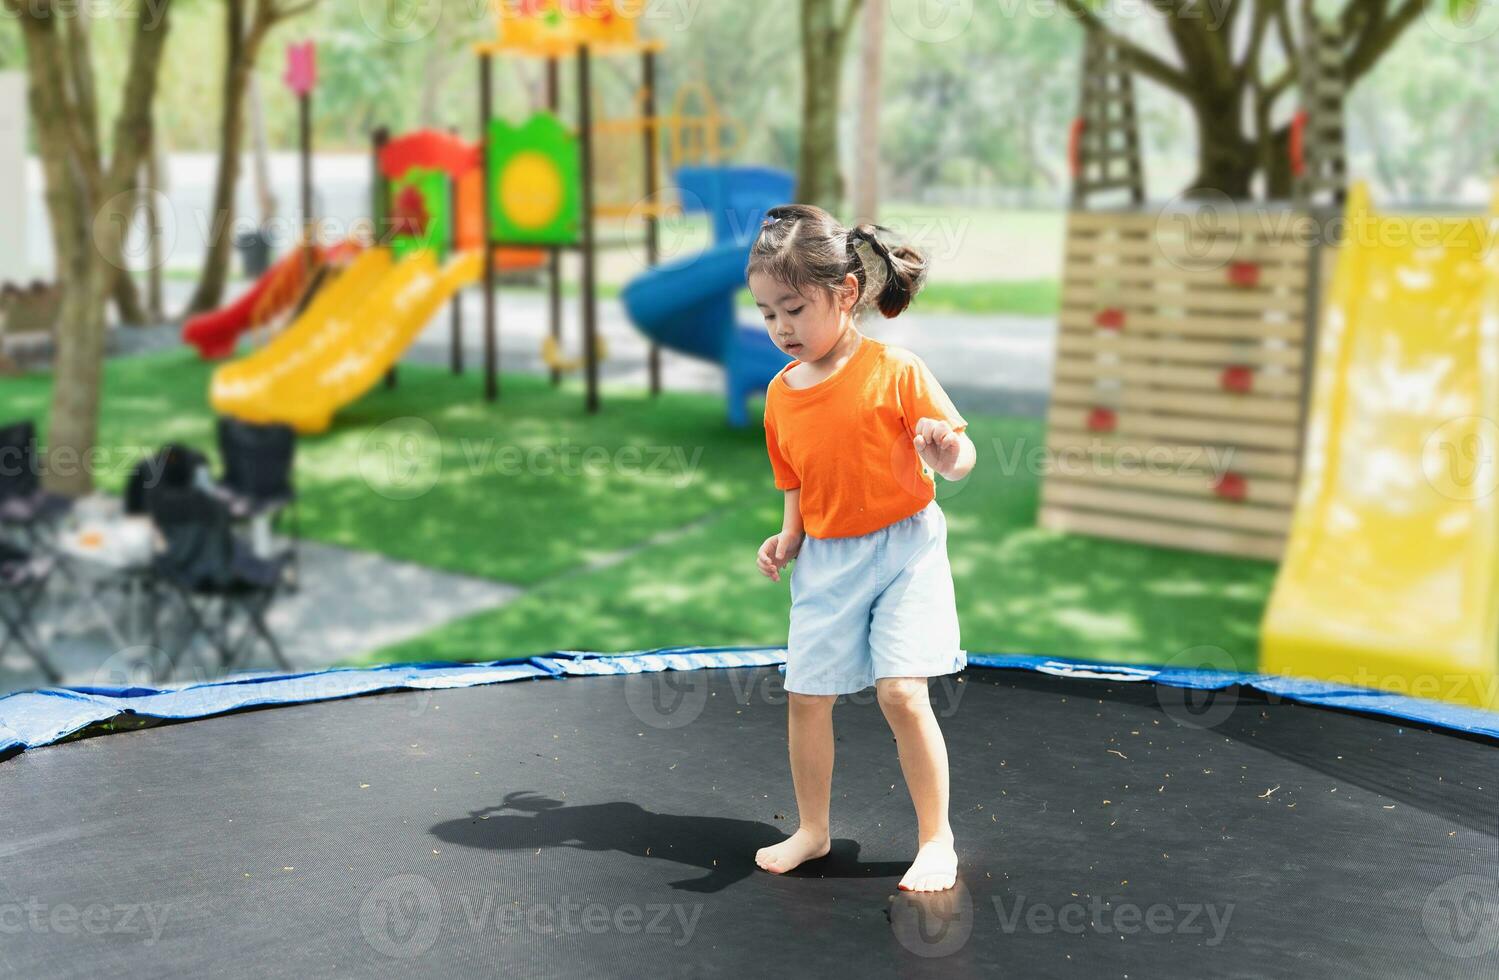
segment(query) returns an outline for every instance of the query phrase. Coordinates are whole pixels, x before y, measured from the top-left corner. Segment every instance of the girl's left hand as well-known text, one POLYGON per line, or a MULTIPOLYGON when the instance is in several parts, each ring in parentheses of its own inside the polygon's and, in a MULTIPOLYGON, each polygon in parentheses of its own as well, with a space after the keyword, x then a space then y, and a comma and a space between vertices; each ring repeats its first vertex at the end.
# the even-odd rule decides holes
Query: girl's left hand
POLYGON ((930 467, 944 477, 953 470, 958 461, 962 446, 962 439, 946 421, 930 418, 921 418, 915 426, 914 446, 921 459, 930 467))

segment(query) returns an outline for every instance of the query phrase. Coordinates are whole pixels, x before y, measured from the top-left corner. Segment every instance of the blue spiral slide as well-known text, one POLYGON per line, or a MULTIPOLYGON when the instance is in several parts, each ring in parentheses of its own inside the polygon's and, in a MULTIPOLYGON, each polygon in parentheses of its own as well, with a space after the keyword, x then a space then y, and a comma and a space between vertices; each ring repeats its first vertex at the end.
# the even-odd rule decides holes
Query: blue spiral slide
POLYGON ((748 400, 762 390, 789 359, 771 341, 762 325, 738 323, 735 315, 736 296, 744 287, 750 247, 768 209, 793 200, 794 178, 781 170, 752 167, 686 167, 676 174, 683 207, 689 213, 707 213, 713 218, 714 244, 695 256, 654 267, 627 285, 621 297, 635 328, 657 344, 680 353, 722 365, 725 369, 729 425, 739 428, 749 424, 748 400))

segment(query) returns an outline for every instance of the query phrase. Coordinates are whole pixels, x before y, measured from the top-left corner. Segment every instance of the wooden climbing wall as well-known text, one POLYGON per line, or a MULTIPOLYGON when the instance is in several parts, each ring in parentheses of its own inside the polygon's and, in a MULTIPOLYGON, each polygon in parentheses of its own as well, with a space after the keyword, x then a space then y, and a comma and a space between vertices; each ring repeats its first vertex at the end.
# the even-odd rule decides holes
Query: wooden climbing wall
POLYGON ((1049 468, 1043 488, 1040 522, 1045 527, 1157 545, 1278 560, 1282 553, 1295 494, 1306 385, 1306 355, 1312 314, 1308 276, 1315 253, 1298 212, 1265 210, 1224 214, 1191 207, 1178 211, 1072 212, 1069 217, 1058 350, 1049 420, 1049 468))

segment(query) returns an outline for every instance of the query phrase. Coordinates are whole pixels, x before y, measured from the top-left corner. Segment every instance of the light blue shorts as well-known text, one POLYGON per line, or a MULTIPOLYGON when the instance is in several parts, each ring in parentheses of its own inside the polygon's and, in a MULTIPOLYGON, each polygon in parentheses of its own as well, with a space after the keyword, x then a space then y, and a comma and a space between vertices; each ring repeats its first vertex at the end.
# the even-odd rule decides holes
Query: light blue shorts
POLYGON ((859 692, 885 677, 928 677, 954 673, 966 667, 966 654, 961 648, 952 577, 947 551, 947 522, 935 500, 913 516, 861 537, 805 538, 793 568, 790 587, 792 602, 784 686, 787 692, 814 695, 835 695, 859 692))

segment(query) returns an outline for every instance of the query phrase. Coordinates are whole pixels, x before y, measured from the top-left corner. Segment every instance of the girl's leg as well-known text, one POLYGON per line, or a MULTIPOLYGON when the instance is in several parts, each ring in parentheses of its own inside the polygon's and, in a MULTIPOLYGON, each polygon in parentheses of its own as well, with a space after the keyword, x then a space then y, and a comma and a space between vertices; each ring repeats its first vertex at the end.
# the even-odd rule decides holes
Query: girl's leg
POLYGON ((816 696, 790 693, 788 697, 788 737, 792 772, 800 825, 793 835, 781 843, 761 849, 756 856, 758 867, 775 873, 785 873, 806 861, 826 855, 830 847, 829 826, 830 796, 834 754, 832 714, 836 696, 816 696))
POLYGON ((957 860, 953 844, 954 839, 948 816, 949 790, 948 759, 943 735, 930 705, 927 678, 911 677, 891 677, 877 680, 878 701, 896 739, 901 766, 917 814, 919 846, 917 857, 899 885, 903 891, 939 891, 955 885, 957 860))

